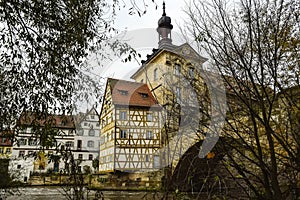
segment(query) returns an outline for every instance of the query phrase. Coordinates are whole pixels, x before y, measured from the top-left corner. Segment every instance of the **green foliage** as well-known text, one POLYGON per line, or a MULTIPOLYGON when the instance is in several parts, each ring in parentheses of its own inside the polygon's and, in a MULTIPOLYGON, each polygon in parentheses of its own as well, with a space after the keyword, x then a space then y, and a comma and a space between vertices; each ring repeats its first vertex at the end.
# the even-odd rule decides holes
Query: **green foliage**
POLYGON ((9 159, 0 159, 0 187, 1 189, 10 187, 10 185, 12 181, 8 173, 8 171, 9 159))
POLYGON ((92 166, 96 171, 99 167, 99 158, 98 157, 94 159, 93 158, 92 164, 92 166))
MULTIPOLYGON (((0 117, 0 128, 2 129, 11 125, 21 112, 25 110, 54 112, 58 113, 67 112, 72 109, 72 98, 78 89, 94 85, 84 72, 88 69, 85 60, 88 55, 110 45, 105 41, 109 38, 109 33, 115 30, 112 26, 115 14, 115 10, 109 10, 110 4, 103 0, 79 1, 48 0, 42 1, 33 0, 25 1, 19 1, 5 0, 0 2, 0 89, 1 98, 0 105, 1 110, 0 117)), ((111 2, 114 5, 119 3, 115 0, 111 2)), ((115 46, 117 50, 119 42, 115 46)))
POLYGON ((83 167, 83 173, 86 174, 91 174, 92 171, 91 170, 90 166, 86 165, 84 166, 83 167))

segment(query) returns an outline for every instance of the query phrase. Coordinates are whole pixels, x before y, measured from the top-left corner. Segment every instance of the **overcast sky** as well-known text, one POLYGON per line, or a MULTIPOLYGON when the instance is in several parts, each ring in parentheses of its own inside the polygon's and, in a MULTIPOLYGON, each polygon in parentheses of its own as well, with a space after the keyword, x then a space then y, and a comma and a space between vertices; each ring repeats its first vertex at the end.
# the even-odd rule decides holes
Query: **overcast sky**
MULTIPOLYGON (((115 25, 119 30, 121 32, 125 32, 125 35, 121 34, 122 39, 129 44, 140 53, 142 57, 141 59, 145 59, 147 54, 151 54, 153 48, 158 48, 158 33, 155 31, 158 25, 158 21, 161 17, 163 12, 162 5, 164 0, 155 0, 155 3, 152 3, 152 0, 144 0, 148 5, 146 14, 145 14, 140 17, 136 14, 132 15, 128 14, 130 6, 130 0, 120 1, 120 6, 126 5, 126 7, 117 12, 116 20, 115 25), (155 8, 157 4, 157 10, 155 8)), ((113 59, 103 65, 105 65, 99 72, 102 76, 114 78, 130 80, 130 76, 137 70, 140 65, 139 63, 135 61, 127 63, 123 63, 120 58, 111 58, 113 59)), ((181 36, 178 26, 184 22, 185 15, 183 9, 185 5, 185 0, 165 0, 166 6, 166 12, 167 16, 171 17, 172 22, 173 26, 172 34, 173 44, 178 45, 185 43, 181 36)), ((141 9, 144 9, 141 3, 141 0, 136 0, 136 1, 141 9)))
MULTIPOLYGON (((155 4, 150 0, 144 0, 148 5, 146 14, 140 17, 136 14, 137 15, 128 15, 128 8, 130 8, 130 0, 124 0, 126 7, 125 9, 120 9, 122 10, 116 14, 118 14, 116 22, 117 27, 122 30, 122 29, 126 28, 129 30, 144 28, 157 28, 157 23, 159 19, 162 15, 162 8, 163 0, 155 0, 155 4), (155 8, 157 4, 157 10, 155 8)), ((183 20, 185 16, 183 9, 185 6, 185 0, 165 0, 166 6, 166 12, 167 16, 171 17, 173 26, 174 26, 174 31, 179 31, 177 24, 178 23, 182 24, 183 20)), ((139 4, 139 8, 143 8, 142 3, 141 5, 142 0, 136 0, 139 4)), ((121 2, 121 6, 125 4, 121 2)))

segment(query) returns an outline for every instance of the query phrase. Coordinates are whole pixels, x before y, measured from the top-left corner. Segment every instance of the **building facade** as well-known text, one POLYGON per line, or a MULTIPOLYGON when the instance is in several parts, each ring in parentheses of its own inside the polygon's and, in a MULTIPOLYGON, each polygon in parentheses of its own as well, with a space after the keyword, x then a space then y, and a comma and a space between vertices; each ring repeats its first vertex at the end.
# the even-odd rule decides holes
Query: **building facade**
POLYGON ((100 134, 100 130, 99 115, 93 107, 91 110, 87 110, 86 113, 79 113, 76 117, 76 133, 74 137, 74 147, 73 152, 75 159, 81 160, 80 166, 82 170, 83 168, 84 170, 84 166, 88 166, 91 170, 96 170, 95 166, 93 165, 93 161, 98 159, 99 157, 100 134))
POLYGON ((63 152, 67 150, 71 150, 74 159, 79 160, 79 170, 84 172, 84 170, 93 171, 93 160, 98 158, 99 152, 99 132, 100 134, 99 117, 93 108, 85 113, 81 113, 75 116, 67 115, 57 115, 37 116, 34 114, 23 114, 20 118, 18 124, 18 132, 14 139, 11 161, 11 169, 17 170, 22 169, 26 174, 24 180, 29 178, 29 174, 33 172, 64 172, 65 168, 64 162, 60 159, 55 158, 61 158, 63 152))
POLYGON ((13 138, 13 132, 11 131, 8 131, 0 133, 0 159, 3 158, 10 158, 12 154, 13 138))
MULTIPOLYGON (((12 162, 17 162, 22 169, 22 161, 26 160, 29 158, 33 159, 33 171, 41 172, 45 172, 48 170, 55 171, 57 172, 65 166, 60 162, 49 162, 49 155, 53 155, 60 154, 59 150, 67 149, 68 148, 72 150, 74 148, 75 126, 74 121, 72 116, 60 115, 49 115, 42 120, 38 119, 42 117, 32 113, 23 113, 19 120, 18 125, 18 134, 14 137, 15 141, 13 145, 12 158, 12 162)), ((25 166, 29 166, 28 162, 25 166)))
POLYGON ((102 107, 100 117, 101 126, 100 145, 99 169, 101 172, 124 171, 145 171, 152 170, 160 167, 160 155, 159 150, 161 146, 160 123, 160 107, 146 84, 127 81, 114 79, 108 79, 105 90, 104 100, 102 107))

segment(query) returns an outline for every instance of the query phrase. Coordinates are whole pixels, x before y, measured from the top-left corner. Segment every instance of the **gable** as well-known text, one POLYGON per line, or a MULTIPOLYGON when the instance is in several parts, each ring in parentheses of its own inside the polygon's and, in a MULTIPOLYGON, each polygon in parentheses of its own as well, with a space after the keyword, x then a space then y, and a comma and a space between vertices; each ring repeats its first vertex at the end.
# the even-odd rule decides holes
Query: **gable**
POLYGON ((140 83, 122 80, 114 79, 109 78, 107 83, 110 90, 110 94, 112 98, 112 103, 115 105, 133 106, 148 107, 157 106, 158 108, 158 104, 156 100, 150 91, 147 85, 147 84, 140 83))

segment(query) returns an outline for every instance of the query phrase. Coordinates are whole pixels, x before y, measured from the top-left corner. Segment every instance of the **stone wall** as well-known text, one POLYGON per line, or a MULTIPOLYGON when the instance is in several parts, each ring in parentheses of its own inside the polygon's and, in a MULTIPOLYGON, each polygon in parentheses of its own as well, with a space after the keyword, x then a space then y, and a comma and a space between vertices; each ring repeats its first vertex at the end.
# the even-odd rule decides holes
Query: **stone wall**
MULTIPOLYGON (((83 175, 86 184, 91 188, 97 189, 118 190, 159 190, 161 187, 161 172, 133 173, 117 172, 113 173, 93 174, 83 175)), ((42 185, 63 185, 67 183, 68 176, 61 174, 52 174, 50 175, 45 174, 41 175, 35 175, 30 177, 28 184, 33 186, 42 185)))

